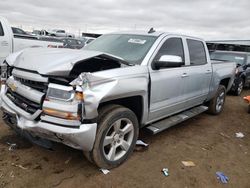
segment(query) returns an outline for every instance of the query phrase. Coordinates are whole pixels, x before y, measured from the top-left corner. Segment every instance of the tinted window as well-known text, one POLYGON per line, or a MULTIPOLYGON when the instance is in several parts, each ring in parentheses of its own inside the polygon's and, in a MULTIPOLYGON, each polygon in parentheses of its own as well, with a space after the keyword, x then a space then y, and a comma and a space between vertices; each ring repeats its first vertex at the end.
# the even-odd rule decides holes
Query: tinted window
POLYGON ((184 52, 183 48, 182 39, 180 38, 169 38, 171 39, 167 39, 162 46, 158 52, 155 59, 158 60, 159 60, 159 58, 163 55, 171 55, 180 56, 182 59, 184 63, 184 52))
POLYGON ((190 61, 190 65, 199 65, 206 64, 207 62, 206 58, 206 54, 204 46, 202 42, 200 41, 195 40, 187 39, 188 49, 189 47, 190 61))
POLYGON ((4 33, 3 28, 1 22, 0 23, 0 36, 4 36, 4 33))
POLYGON ((26 32, 21 29, 13 27, 12 26, 12 30, 14 34, 25 34, 23 35, 28 34, 26 32))

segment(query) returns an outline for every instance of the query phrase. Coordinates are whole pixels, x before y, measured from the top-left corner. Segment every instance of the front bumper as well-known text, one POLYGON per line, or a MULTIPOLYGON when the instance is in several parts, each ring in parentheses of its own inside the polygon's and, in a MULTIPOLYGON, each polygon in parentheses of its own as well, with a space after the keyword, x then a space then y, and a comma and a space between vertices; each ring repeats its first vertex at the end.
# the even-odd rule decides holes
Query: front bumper
MULTIPOLYGON (((56 125, 52 123, 40 121, 35 121, 32 116, 15 105, 6 95, 2 93, 1 98, 1 109, 6 113, 17 118, 17 122, 15 126, 23 130, 27 131, 33 136, 37 136, 46 139, 62 143, 71 147, 85 151, 89 151, 92 150, 94 144, 96 133, 97 125, 96 123, 88 124, 82 124, 78 126, 80 127, 75 128, 65 127, 56 125)), ((67 126, 67 121, 65 121, 65 126, 67 126)))

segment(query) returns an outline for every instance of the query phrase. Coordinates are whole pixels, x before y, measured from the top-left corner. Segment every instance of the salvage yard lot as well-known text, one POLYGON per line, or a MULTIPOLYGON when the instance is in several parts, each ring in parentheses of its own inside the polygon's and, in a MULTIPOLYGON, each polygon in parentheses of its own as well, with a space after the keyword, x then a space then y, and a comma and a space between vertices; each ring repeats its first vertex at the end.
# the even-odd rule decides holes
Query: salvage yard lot
POLYGON ((212 116, 205 113, 154 136, 142 133, 140 137, 142 140, 149 144, 148 150, 141 152, 134 152, 127 162, 115 169, 106 175, 102 174, 95 166, 91 164, 83 157, 81 152, 70 148, 61 144, 54 144, 54 151, 47 150, 31 144, 15 135, 14 132, 0 122, 0 188, 5 187, 95 187, 190 187, 229 187, 250 188, 250 114, 247 113, 247 105, 242 99, 243 96, 250 95, 250 90, 247 90, 242 93, 241 97, 227 96, 225 108, 222 114, 218 116, 212 116), (217 180, 215 175, 216 171, 223 171, 229 178, 229 183, 225 186, 217 180), (191 160, 197 165, 194 167, 184 167, 180 161, 191 160), (17 144, 17 148, 10 152, 7 142, 17 144), (170 176, 166 177, 161 173, 162 168, 168 168, 170 176), (243 138, 235 138, 235 132, 241 132, 246 136, 243 138))

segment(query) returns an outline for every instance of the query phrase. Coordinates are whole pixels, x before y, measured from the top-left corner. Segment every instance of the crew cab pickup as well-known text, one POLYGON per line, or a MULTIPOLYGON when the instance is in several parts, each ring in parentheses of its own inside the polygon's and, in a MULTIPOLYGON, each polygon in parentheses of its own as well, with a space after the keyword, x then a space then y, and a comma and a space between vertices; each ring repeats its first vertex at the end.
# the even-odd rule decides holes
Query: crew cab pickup
POLYGON ((39 37, 30 35, 14 34, 7 19, 0 17, 0 65, 9 54, 26 48, 33 47, 58 47, 63 46, 63 43, 58 41, 59 42, 47 41, 39 39, 39 37))
POLYGON ((205 42, 198 38, 167 33, 152 32, 133 32, 105 34, 88 45, 82 50, 58 49, 28 49, 9 55, 2 67, 2 76, 1 99, 1 105, 3 112, 3 119, 9 126, 26 133, 35 138, 43 138, 63 143, 74 148, 82 150, 86 157, 98 166, 104 168, 114 168, 123 162, 131 155, 138 137, 139 129, 143 127, 151 133, 155 134, 187 119, 208 110, 211 114, 219 114, 223 109, 226 93, 231 86, 234 79, 236 63, 225 63, 215 62, 211 63, 205 42))

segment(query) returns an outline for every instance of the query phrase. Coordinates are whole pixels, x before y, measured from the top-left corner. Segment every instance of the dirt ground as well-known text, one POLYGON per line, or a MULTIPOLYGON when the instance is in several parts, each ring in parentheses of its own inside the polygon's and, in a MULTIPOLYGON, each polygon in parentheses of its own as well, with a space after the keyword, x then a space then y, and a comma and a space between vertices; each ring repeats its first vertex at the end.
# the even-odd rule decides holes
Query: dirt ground
POLYGON ((247 113, 247 105, 242 99, 243 96, 250 95, 250 90, 246 90, 240 97, 228 96, 226 100, 226 105, 222 114, 218 116, 212 116, 205 113, 167 130, 155 136, 149 135, 142 131, 141 139, 150 145, 147 151, 139 152, 134 152, 127 162, 115 169, 106 175, 102 174, 99 169, 87 161, 83 156, 81 152, 70 148, 61 144, 54 144, 54 151, 47 150, 43 148, 33 145, 17 136, 1 121, 0 130, 0 187, 13 187, 17 188, 21 187, 25 188, 32 187, 97 187, 159 187, 184 188, 195 187, 199 188, 222 187, 227 187, 250 188, 250 114, 247 113), (217 180, 215 175, 216 171, 223 171, 229 178, 229 183, 224 185, 217 180), (191 160, 197 165, 194 167, 184 167, 180 161, 191 160), (166 177, 161 173, 162 168, 168 168, 170 176, 166 177), (17 143, 17 148, 10 152, 8 143, 17 143), (235 138, 235 132, 241 132, 246 136, 243 138, 235 138))

